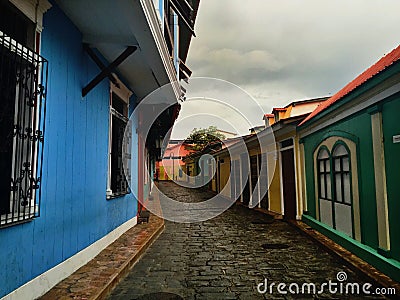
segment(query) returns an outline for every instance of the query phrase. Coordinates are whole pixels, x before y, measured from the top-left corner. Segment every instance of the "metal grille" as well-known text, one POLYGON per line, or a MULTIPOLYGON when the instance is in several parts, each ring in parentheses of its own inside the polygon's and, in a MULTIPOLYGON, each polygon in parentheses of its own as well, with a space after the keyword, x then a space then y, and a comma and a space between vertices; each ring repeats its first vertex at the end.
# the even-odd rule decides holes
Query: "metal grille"
POLYGON ((39 208, 40 204, 43 154, 44 128, 44 122, 46 111, 45 101, 47 84, 48 61, 33 51, 23 46, 7 35, 0 31, 0 99, 1 103, 0 118, 0 212, 1 218, 0 227, 26 221, 39 216, 39 208))
POLYGON ((129 143, 123 144, 124 133, 128 122, 128 119, 117 111, 111 107, 112 119, 112 137, 111 160, 111 188, 113 196, 117 196, 126 194, 129 192, 128 187, 128 181, 126 181, 130 179, 125 176, 124 167, 125 162, 125 172, 130 173, 129 167, 127 161, 129 157, 130 153, 129 148, 129 143))

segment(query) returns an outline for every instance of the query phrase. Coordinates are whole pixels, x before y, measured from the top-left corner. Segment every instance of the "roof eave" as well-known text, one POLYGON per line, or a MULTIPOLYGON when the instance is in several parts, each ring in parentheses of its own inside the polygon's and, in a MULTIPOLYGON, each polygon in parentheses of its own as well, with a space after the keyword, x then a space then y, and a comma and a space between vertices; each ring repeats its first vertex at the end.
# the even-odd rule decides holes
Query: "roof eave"
POLYGON ((121 0, 116 3, 105 0, 91 0, 87 1, 69 0, 55 0, 59 6, 82 33, 82 41, 97 49, 110 62, 128 46, 138 46, 138 50, 124 61, 116 68, 116 72, 121 75, 140 100, 161 86, 170 85, 168 94, 172 97, 179 99, 181 92, 180 86, 178 82, 174 65, 170 57, 166 43, 164 39, 158 16, 152 1, 148 0, 137 1, 121 0), (117 29, 114 20, 119 20, 117 29), (86 10, 90 6, 90 13, 86 10), (139 72, 143 79, 139 78, 139 72))

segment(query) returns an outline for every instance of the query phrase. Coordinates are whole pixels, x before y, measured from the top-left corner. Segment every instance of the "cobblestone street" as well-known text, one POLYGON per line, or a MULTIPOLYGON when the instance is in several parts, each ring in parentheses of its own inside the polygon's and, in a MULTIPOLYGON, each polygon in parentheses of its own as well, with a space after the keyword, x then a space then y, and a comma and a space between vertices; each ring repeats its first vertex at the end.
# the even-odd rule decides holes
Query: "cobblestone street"
MULTIPOLYGON (((291 299, 294 295, 279 295, 275 287, 282 282, 288 285, 293 282, 300 284, 314 282, 317 286, 330 280, 337 282, 337 272, 344 272, 348 275, 346 282, 367 282, 364 278, 360 277, 295 228, 285 222, 277 220, 260 212, 248 209, 240 205, 235 205, 214 219, 195 224, 183 224, 166 221, 164 231, 133 268, 129 274, 117 287, 108 298, 114 300, 125 299, 291 299), (274 295, 257 293, 257 284, 263 282, 265 277, 268 281, 268 285, 275 281, 274 295), (269 249, 263 248, 266 243, 269 249)), ((213 194, 200 190, 192 190, 178 186, 169 182, 159 182, 160 189, 167 195, 178 200, 195 202, 213 194)), ((326 289, 322 295, 301 295, 300 299, 342 299, 346 296, 329 294, 326 289)))

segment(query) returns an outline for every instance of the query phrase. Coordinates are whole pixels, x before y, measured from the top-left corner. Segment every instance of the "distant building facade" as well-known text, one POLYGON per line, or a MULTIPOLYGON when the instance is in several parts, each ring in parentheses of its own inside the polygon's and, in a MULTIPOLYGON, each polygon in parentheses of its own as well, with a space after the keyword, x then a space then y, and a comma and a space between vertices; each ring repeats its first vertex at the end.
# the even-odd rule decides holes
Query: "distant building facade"
POLYGON ((162 159, 156 162, 156 167, 155 180, 172 180, 183 181, 185 176, 182 166, 184 165, 183 159, 188 155, 195 151, 191 148, 192 144, 187 142, 183 140, 176 141, 172 140, 168 144, 163 154, 162 159))

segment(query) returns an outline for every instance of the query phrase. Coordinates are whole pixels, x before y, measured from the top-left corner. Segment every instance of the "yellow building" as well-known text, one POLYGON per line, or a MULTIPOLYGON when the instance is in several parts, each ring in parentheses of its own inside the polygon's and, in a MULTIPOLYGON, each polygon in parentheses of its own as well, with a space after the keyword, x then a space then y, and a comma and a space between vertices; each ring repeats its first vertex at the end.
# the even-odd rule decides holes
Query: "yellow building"
POLYGON ((271 114, 264 115, 265 124, 263 131, 251 130, 251 135, 230 139, 211 145, 201 152, 193 154, 189 159, 185 159, 185 169, 190 175, 186 180, 191 183, 207 183, 210 189, 228 198, 234 199, 251 208, 261 208, 282 216, 286 219, 300 219, 303 209, 304 189, 301 183, 303 175, 302 151, 297 133, 297 125, 303 120, 321 103, 328 98, 318 98, 293 102, 282 108, 274 108, 271 114), (208 158, 205 162, 201 159, 205 154, 212 155, 213 159, 208 158), (200 170, 206 170, 202 174, 200 170))
POLYGON ((313 99, 293 102, 283 108, 274 108, 271 114, 264 115, 265 127, 263 131, 242 137, 240 141, 212 153, 216 163, 216 171, 211 184, 212 189, 227 197, 233 198, 252 208, 256 207, 266 209, 273 213, 281 215, 288 219, 299 219, 302 213, 303 203, 302 171, 301 150, 296 129, 298 124, 312 111, 327 98, 313 99))
POLYGON ((212 181, 212 189, 217 192, 226 197, 237 200, 251 207, 258 206, 267 208, 267 193, 266 167, 262 168, 261 157, 261 149, 259 141, 260 136, 265 135, 265 130, 257 135, 254 130, 252 134, 238 138, 229 145, 213 153, 214 158, 217 166, 215 175, 212 181), (259 176, 263 176, 259 183, 265 183, 264 185, 258 184, 257 186, 259 176), (259 171, 264 169, 264 173, 259 171))
POLYGON ((274 213, 281 215, 287 219, 300 219, 303 210, 304 188, 302 184, 303 171, 303 165, 300 145, 297 133, 297 125, 309 115, 320 103, 324 102, 328 98, 317 98, 306 100, 293 102, 282 108, 273 108, 272 113, 264 116, 266 128, 271 128, 270 133, 274 134, 275 144, 275 149, 270 148, 267 156, 268 166, 270 170, 275 170, 268 172, 269 189, 268 187, 268 210, 274 213))

